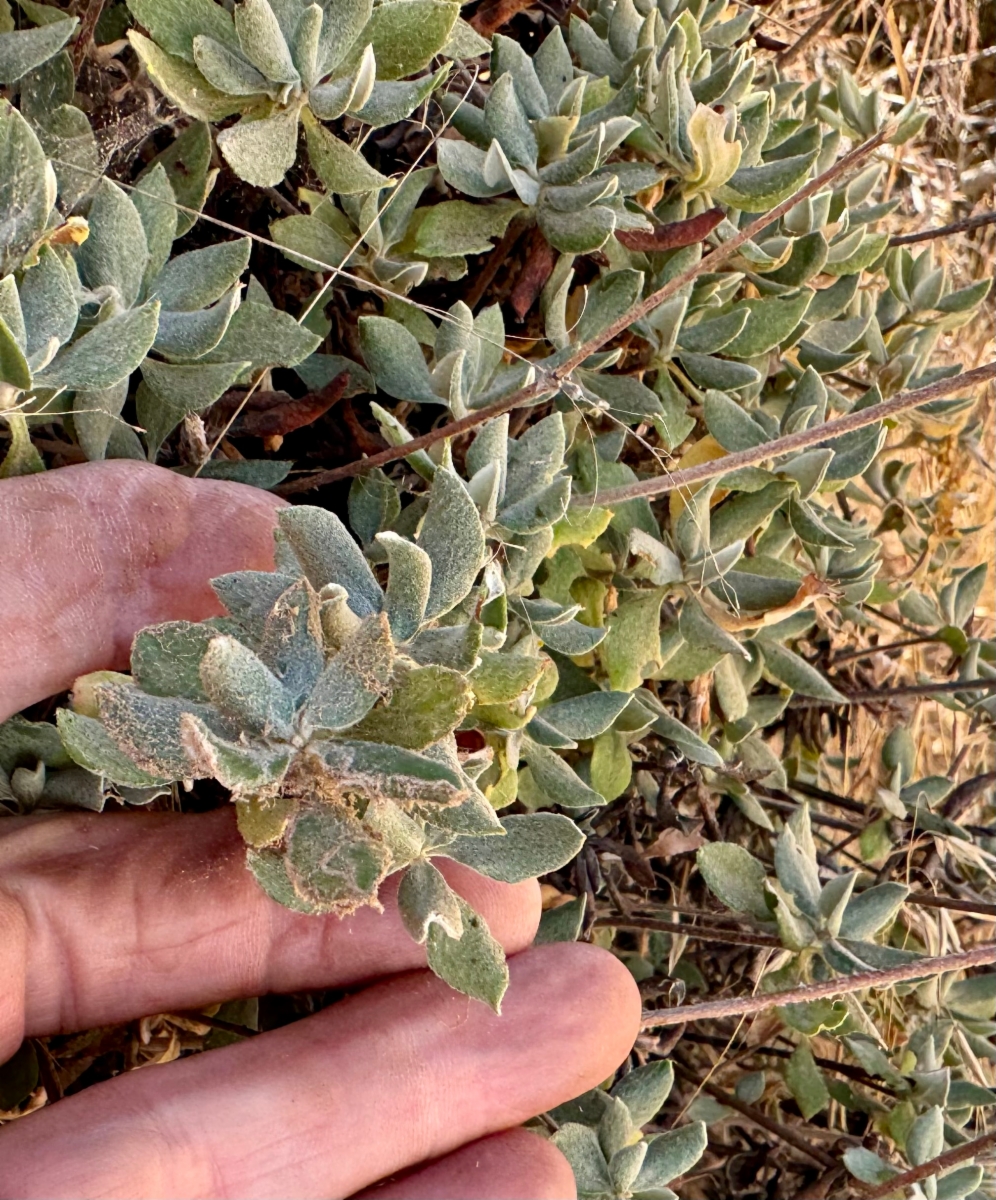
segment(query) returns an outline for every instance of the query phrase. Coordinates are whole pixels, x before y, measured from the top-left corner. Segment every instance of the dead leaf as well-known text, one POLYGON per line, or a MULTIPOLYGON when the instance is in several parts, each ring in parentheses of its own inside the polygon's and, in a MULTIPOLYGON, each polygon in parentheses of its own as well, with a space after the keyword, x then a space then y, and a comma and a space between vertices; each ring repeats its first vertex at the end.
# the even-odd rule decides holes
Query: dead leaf
POLYGON ((532 234, 528 253, 510 297, 509 302, 519 321, 523 320, 532 307, 552 273, 556 257, 555 253, 537 227, 532 234))
POLYGON ((785 604, 762 613, 735 616, 704 590, 699 597, 711 618, 727 632, 735 632, 747 629, 756 629, 775 625, 811 605, 819 606, 819 602, 834 599, 838 594, 836 589, 827 581, 813 574, 803 577, 795 596, 785 604))
POLYGON ((645 849, 644 854, 646 858, 658 858, 669 859, 681 854, 693 852, 703 845, 705 840, 700 832, 701 824, 689 833, 677 828, 664 829, 650 846, 645 849))
POLYGON ((653 231, 616 231, 616 238, 625 247, 634 251, 650 253, 684 247, 701 242, 726 216, 724 209, 716 207, 689 219, 657 226, 653 231))
POLYGON ((209 409, 207 416, 208 428, 215 437, 232 420, 228 433, 232 436, 270 438, 280 437, 314 422, 342 398, 349 381, 348 372, 342 372, 321 390, 296 399, 284 391, 258 391, 247 398, 243 390, 229 390, 209 409))

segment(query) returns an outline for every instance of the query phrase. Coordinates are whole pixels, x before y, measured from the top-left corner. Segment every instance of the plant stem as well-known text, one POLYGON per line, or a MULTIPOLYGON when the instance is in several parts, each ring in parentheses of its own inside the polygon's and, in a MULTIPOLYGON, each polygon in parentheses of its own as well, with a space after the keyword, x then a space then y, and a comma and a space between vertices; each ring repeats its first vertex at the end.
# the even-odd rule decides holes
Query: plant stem
POLYGON ((967 231, 996 222, 996 213, 985 213, 967 218, 933 229, 926 230, 910 234, 893 236, 888 243, 890 247, 900 246, 938 238, 951 234, 967 231))
POLYGON ((684 935, 699 941, 736 945, 770 948, 781 948, 779 939, 765 935, 719 928, 704 928, 656 918, 629 915, 618 918, 609 916, 596 918, 595 927, 610 927, 623 930, 650 930, 684 935))
POLYGON ((773 1007, 854 993, 867 988, 884 988, 953 971, 996 963, 996 942, 987 942, 970 951, 917 960, 886 969, 859 973, 780 992, 705 1002, 646 1013, 642 1023, 642 1029, 653 1029, 687 1022, 753 1014, 773 1007))
POLYGON ((724 475, 747 466, 756 466, 772 458, 802 450, 880 422, 948 395, 996 378, 996 361, 954 377, 940 380, 925 387, 900 393, 890 399, 758 446, 666 475, 600 491, 594 495, 572 496, 572 506, 588 506, 594 504, 611 507, 633 499, 653 497, 724 475))
MULTIPOLYGON (((996 678, 989 677, 964 681, 960 680, 939 683, 911 685, 853 693, 845 697, 843 704, 856 705, 884 702, 896 698, 914 696, 931 696, 936 693, 954 693, 977 690, 988 691, 996 689, 996 678)), ((814 697, 794 696, 790 702, 793 708, 833 707, 840 705, 841 701, 826 700, 814 697)))
POLYGON ((796 791, 808 797, 821 800, 858 814, 867 815, 867 806, 849 796, 842 796, 823 788, 798 780, 792 780, 789 784, 789 791, 796 791))
POLYGON ((996 1130, 956 1147, 933 1159, 898 1175, 866 1192, 866 1200, 883 1200, 894 1195, 898 1191, 951 1167, 975 1157, 996 1146, 996 1130))
POLYGON ((873 646, 863 647, 840 653, 834 656, 829 665, 834 666, 844 662, 870 657, 874 654, 881 652, 886 652, 916 645, 933 643, 937 641, 936 637, 929 635, 873 646))
POLYGON ((797 204, 825 188, 827 184, 850 172, 886 141, 893 131, 891 123, 845 155, 823 173, 807 183, 792 196, 760 216, 748 226, 714 248, 697 263, 633 306, 599 333, 576 347, 570 358, 548 372, 538 363, 538 379, 501 400, 397 446, 337 468, 318 472, 289 482, 276 489, 282 495, 295 494, 357 475, 407 456, 447 438, 455 437, 513 409, 525 406, 557 392, 561 386, 585 360, 640 319, 691 284, 703 271, 711 271, 730 258, 746 243, 760 234, 797 204))
POLYGON ((911 893, 907 897, 905 902, 917 906, 942 909, 984 916, 996 916, 996 904, 961 899, 927 894, 911 893))
POLYGON ((679 1075, 710 1095, 720 1103, 732 1109, 821 1165, 829 1169, 835 1169, 840 1165, 836 1159, 821 1148, 813 1146, 793 1129, 774 1120, 758 1109, 742 1101, 711 1082, 701 1082, 689 1071, 677 1063, 679 1075))
POLYGON ((834 4, 823 10, 817 18, 792 45, 778 55, 775 61, 778 68, 782 69, 791 63, 805 48, 811 44, 826 25, 832 20, 846 7, 848 0, 838 0, 834 4))

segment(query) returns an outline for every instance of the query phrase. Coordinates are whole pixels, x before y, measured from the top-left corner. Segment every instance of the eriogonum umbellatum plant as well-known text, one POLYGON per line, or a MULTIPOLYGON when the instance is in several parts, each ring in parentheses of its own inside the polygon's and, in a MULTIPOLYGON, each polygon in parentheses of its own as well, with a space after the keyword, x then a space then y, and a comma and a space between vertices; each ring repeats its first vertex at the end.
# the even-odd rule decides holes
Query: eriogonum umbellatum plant
MULTIPOLYGON (((853 870, 828 861, 806 805, 775 806, 790 785, 819 785, 819 750, 792 714, 849 703, 845 676, 827 666, 827 640, 869 630, 883 604, 923 642, 950 655, 945 704, 982 726, 995 716, 996 647, 977 622, 989 568, 956 562, 949 497, 919 488, 881 419, 841 436, 819 438, 823 423, 959 374, 934 352, 979 312, 990 282, 956 286, 942 254, 891 243, 892 167, 873 153, 834 174, 848 150, 869 138, 899 147, 922 131, 926 111, 858 85, 848 70, 802 83, 757 51, 758 13, 717 0, 598 0, 526 40, 510 25, 486 41, 462 17, 456 0, 134 0, 109 6, 94 39, 166 119, 132 172, 121 168, 78 93, 77 18, 36 0, 0 1, 0 412, 8 432, 0 477, 44 471, 54 436, 78 458, 129 457, 272 488, 285 481, 295 461, 251 455, 203 432, 219 412, 241 411, 257 389, 322 389, 347 371, 350 427, 404 458, 354 478, 340 515, 307 504, 281 512, 275 571, 226 575, 214 583, 226 617, 154 626, 135 637, 130 672, 81 679, 55 724, 15 717, 0 728, 0 811, 153 803, 204 777, 231 793, 253 875, 272 898, 301 912, 343 914, 377 902, 382 880, 400 871, 399 908, 435 972, 497 1008, 508 978, 499 946, 433 863, 445 856, 509 882, 559 870, 588 842, 579 878, 604 895, 595 857, 607 805, 687 824, 660 799, 662 769, 707 812, 728 801, 751 848, 712 837, 696 851, 697 879, 776 956, 762 986, 783 989, 912 961, 928 948, 910 935, 909 885, 870 872, 909 830, 939 838, 973 880, 991 871, 992 845, 948 808, 954 782, 918 771, 915 744, 902 727, 887 738, 853 870), (656 474, 722 462, 737 453, 751 462, 658 498, 633 490, 656 474), (268 212, 253 224, 203 210, 218 186, 268 212), (436 421, 472 425, 472 437, 404 448, 436 421), (899 581, 885 569, 887 537, 926 569, 899 581), (513 249, 523 259, 517 283, 487 288, 513 249)), ((947 978, 910 999, 910 1017, 888 1047, 859 1003, 802 1002, 777 1009, 792 1048, 779 1077, 807 1121, 833 1102, 874 1119, 912 1166, 931 1160, 990 1099, 971 1074, 992 1049, 992 982, 947 978), (875 1097, 832 1079, 810 1045, 823 1036, 881 1085, 875 1097)), ((669 1064, 654 1060, 547 1116, 585 1197, 665 1197, 706 1145, 701 1121, 646 1134, 673 1083, 669 1064)), ((944 396, 917 410, 916 437, 978 440, 969 396, 944 396)), ((640 979, 681 970, 681 951, 656 932, 622 954, 640 979)), ((541 939, 578 937, 586 903, 583 895, 544 914, 541 939)), ((978 1169, 967 1165, 922 1185, 928 1200, 973 1194, 978 1169)), ((850 1147, 843 1159, 856 1179, 878 1186, 894 1168, 871 1150, 850 1147)), ((767 1087, 763 1070, 746 1075, 737 1097, 755 1104, 767 1087)))

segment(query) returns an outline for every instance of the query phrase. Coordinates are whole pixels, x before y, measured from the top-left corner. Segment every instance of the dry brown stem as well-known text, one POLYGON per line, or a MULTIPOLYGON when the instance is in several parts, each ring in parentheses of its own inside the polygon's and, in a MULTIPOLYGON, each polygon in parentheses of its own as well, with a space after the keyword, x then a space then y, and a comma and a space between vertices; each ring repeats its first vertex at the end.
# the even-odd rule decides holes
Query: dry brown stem
POLYGON ((780 992, 705 1002, 646 1013, 642 1023, 642 1029, 654 1029, 687 1022, 753 1014, 773 1007, 854 993, 869 988, 879 989, 952 971, 996 963, 996 942, 987 942, 969 951, 908 962, 892 968, 855 974, 780 992))
POLYGON ((276 489, 282 495, 296 494, 360 474, 429 447, 444 439, 457 436, 511 410, 528 405, 557 392, 584 361, 664 302, 680 292, 706 270, 710 271, 733 256, 741 247, 798 204, 857 167, 893 133, 890 124, 845 155, 824 172, 807 183, 792 196, 762 215, 731 238, 714 248, 697 263, 634 305, 599 333, 576 347, 569 358, 551 371, 541 371, 537 380, 497 402, 404 443, 343 466, 294 480, 276 489))

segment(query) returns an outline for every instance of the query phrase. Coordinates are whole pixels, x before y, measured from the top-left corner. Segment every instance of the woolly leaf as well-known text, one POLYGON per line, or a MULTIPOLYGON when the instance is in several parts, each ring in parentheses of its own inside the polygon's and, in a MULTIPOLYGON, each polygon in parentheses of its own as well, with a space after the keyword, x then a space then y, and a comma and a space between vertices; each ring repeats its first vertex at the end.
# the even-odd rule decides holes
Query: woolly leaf
POLYGON ((522 207, 517 201, 504 200, 488 205, 473 205, 461 199, 433 205, 418 228, 414 248, 416 253, 431 257, 488 253, 493 248, 491 239, 501 236, 522 207))
POLYGON ((802 1113, 805 1120, 810 1120, 830 1104, 830 1095, 823 1074, 817 1066, 808 1042, 803 1040, 796 1048, 785 1067, 785 1080, 802 1113))
POLYGON ((708 887, 724 905, 736 912, 747 913, 762 920, 770 920, 770 913, 765 900, 764 883, 766 877, 763 865, 738 844, 714 842, 703 845, 697 852, 696 863, 708 887))
POLYGON ((846 703, 846 698, 826 680, 824 676, 796 653, 768 638, 759 640, 767 670, 779 681, 795 692, 836 703, 846 703))
POLYGON ((216 632, 210 625, 181 621, 174 621, 147 627, 136 635, 131 649, 131 670, 135 683, 144 691, 152 695, 180 697, 205 702, 208 698, 200 677, 201 662, 216 632))
POLYGON ((192 312, 207 307, 226 294, 241 277, 248 264, 252 244, 250 238, 239 238, 181 254, 169 261, 156 278, 151 296, 160 300, 164 311, 179 312, 192 312))
POLYGON ((437 868, 427 861, 421 860, 411 864, 402 877, 398 892, 397 903, 402 922, 412 938, 419 944, 425 943, 432 928, 438 926, 443 935, 451 939, 459 939, 464 931, 460 901, 437 868))
POLYGON ((379 796, 407 803, 429 802, 453 806, 467 797, 468 788, 458 771, 444 762, 399 747, 361 741, 330 741, 320 745, 320 755, 343 789, 375 797, 379 796))
POLYGON ((218 147, 231 168, 240 178, 257 187, 276 187, 296 160, 297 146, 298 114, 293 108, 265 118, 244 118, 235 125, 221 131, 217 136, 218 147))
MULTIPOLYGON (((309 161, 329 193, 348 195, 358 194, 393 186, 393 181, 382 175, 369 165, 361 155, 335 136, 307 113, 304 119, 309 161)), ((418 4, 420 0, 405 0, 405 7, 418 4)), ((380 6, 376 11, 381 13, 385 6, 380 6)))
POLYGON ((624 593, 615 612, 610 615, 608 622, 608 635, 599 653, 611 688, 615 691, 631 691, 640 686, 644 678, 655 670, 660 664, 659 614, 664 595, 663 589, 651 589, 643 591, 624 593))
POLYGON ((420 347, 414 336, 400 323, 385 317, 365 316, 359 320, 360 342, 365 363, 375 378, 378 388, 397 399, 442 404, 443 400, 433 391, 431 377, 420 347))
POLYGON ((149 301, 141 307, 124 312, 97 325, 60 353, 46 369, 36 377, 35 384, 40 387, 97 390, 109 388, 127 377, 138 367, 155 340, 159 317, 159 301, 149 301))
POLYGON ((459 4, 441 0, 388 0, 376 7, 358 39, 360 45, 372 45, 377 64, 378 78, 388 80, 401 79, 424 69, 447 42, 459 15, 459 4))
POLYGON ((101 721, 66 709, 59 709, 56 714, 58 727, 63 744, 74 762, 116 784, 132 787, 148 787, 160 783, 162 779, 139 768, 116 744, 101 721))
POLYGON ((417 633, 422 623, 429 597, 432 575, 432 562, 428 554, 418 546, 395 533, 385 531, 376 535, 376 541, 387 551, 389 571, 386 599, 387 614, 393 636, 400 641, 407 641, 417 633))
POLYGON ((520 754, 528 761, 532 779, 547 803, 560 805, 566 808, 584 808, 605 805, 605 799, 596 791, 583 782, 574 770, 555 752, 530 740, 524 743, 520 754))
POLYGON ((893 921, 909 893, 909 889, 904 885, 890 882, 874 886, 852 896, 845 909, 839 932, 841 937, 860 940, 866 940, 893 921))
POLYGON ((0 271, 6 274, 19 264, 23 255, 44 232, 56 198, 56 180, 36 135, 22 115, 3 100, 0 104, 0 271))
POLYGON ((570 698, 548 706, 541 710, 542 719, 571 739, 578 740, 592 739, 605 732, 629 704, 632 698, 630 692, 614 692, 594 691, 587 694, 570 698))
POLYGON ((657 1060, 628 1072, 611 1090, 612 1097, 625 1103, 634 1126, 638 1128, 652 1121, 670 1094, 674 1080, 673 1066, 669 1060, 657 1060))
POLYGON ((688 1171, 702 1157, 708 1142, 705 1122, 696 1121, 652 1138, 649 1143, 646 1158, 633 1186, 634 1194, 661 1188, 672 1180, 688 1171))
POLYGON ((395 685, 390 698, 384 705, 369 712, 351 731, 353 737, 418 750, 426 748, 454 730, 471 706, 472 700, 468 685, 459 672, 440 665, 431 665, 412 669, 395 685))
POLYGON ((505 837, 461 837, 445 848, 444 853, 483 874, 506 883, 516 883, 557 870, 573 859, 584 843, 584 836, 569 818, 549 813, 536 813, 527 815, 504 817, 501 822, 505 837))
POLYGON ((0 32, 0 83, 5 84, 13 83, 57 54, 72 35, 79 23, 78 18, 69 16, 35 28, 0 32))
POLYGON ((383 595, 370 567, 360 548, 336 515, 323 509, 303 505, 282 511, 279 517, 280 527, 301 563, 313 587, 318 590, 330 583, 337 583, 346 589, 353 612, 360 617, 379 612, 383 603, 383 595))
MULTIPOLYGON (((458 897, 462 927, 460 939, 451 938, 437 921, 431 924, 427 936, 427 963, 431 970, 458 991, 488 1004, 496 1013, 500 1013, 502 998, 508 986, 509 974, 503 950, 491 935, 482 917, 458 897)), ((419 0, 406 0, 414 5, 419 0)))
POLYGON ((439 469, 434 476, 429 502, 418 538, 418 546, 427 553, 432 564, 432 575, 425 613, 427 618, 439 617, 454 608, 470 591, 483 564, 485 555, 485 538, 477 509, 464 484, 455 473, 447 469, 439 469))
POLYGON ((212 639, 201 661, 199 671, 204 691, 215 706, 241 728, 255 734, 275 734, 289 737, 295 701, 281 683, 256 655, 233 637, 222 635, 212 639))

